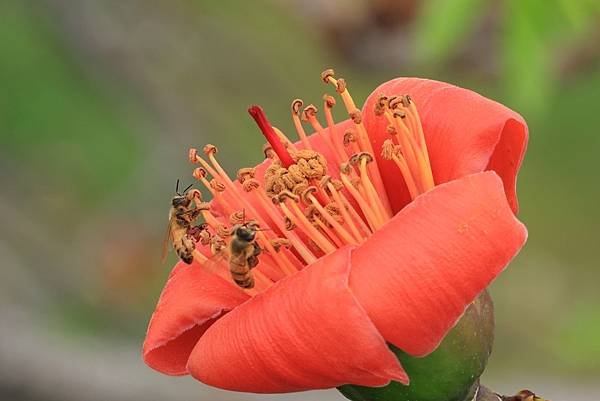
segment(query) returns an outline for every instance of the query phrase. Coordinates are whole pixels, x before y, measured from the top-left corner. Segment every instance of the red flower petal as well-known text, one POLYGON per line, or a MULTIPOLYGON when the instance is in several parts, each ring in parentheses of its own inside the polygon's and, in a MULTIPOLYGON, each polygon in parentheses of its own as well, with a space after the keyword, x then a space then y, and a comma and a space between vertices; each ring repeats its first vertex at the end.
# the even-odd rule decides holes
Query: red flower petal
POLYGON ((403 369, 352 294, 347 284, 349 270, 350 248, 346 247, 320 259, 300 272, 279 282, 264 293, 257 296, 237 308, 214 324, 201 338, 190 356, 188 367, 193 376, 206 384, 230 390, 263 393, 289 392, 333 387, 348 383, 370 386, 386 385, 391 379, 407 383, 408 379, 403 369))
POLYGON ((248 299, 248 295, 233 285, 214 275, 207 273, 197 262, 190 265, 180 262, 174 268, 163 290, 154 313, 150 321, 143 347, 143 359, 151 367, 163 373, 173 375, 180 375, 187 374, 186 364, 193 348, 208 327, 223 315, 248 299))
MULTIPOLYGON (((516 193, 516 176, 525 152, 528 136, 527 125, 519 114, 498 103, 469 90, 438 81, 414 78, 397 78, 381 85, 370 95, 363 108, 364 122, 373 143, 374 149, 380 149, 383 141, 390 136, 386 133, 387 120, 374 114, 373 109, 379 95, 384 94, 389 96, 409 94, 415 101, 420 114, 436 185, 467 175, 491 169, 497 172, 503 180, 506 194, 512 209, 516 212, 518 208, 516 193)), ((396 212, 411 201, 404 183, 398 183, 398 172, 393 163, 383 160, 377 155, 383 178, 390 200, 396 212)))
POLYGON ((422 195, 402 210, 352 254, 351 289, 385 339, 411 355, 422 356, 432 352, 475 297, 501 272, 526 241, 526 229, 514 216, 505 198, 500 178, 493 171, 471 175, 440 185, 422 195))

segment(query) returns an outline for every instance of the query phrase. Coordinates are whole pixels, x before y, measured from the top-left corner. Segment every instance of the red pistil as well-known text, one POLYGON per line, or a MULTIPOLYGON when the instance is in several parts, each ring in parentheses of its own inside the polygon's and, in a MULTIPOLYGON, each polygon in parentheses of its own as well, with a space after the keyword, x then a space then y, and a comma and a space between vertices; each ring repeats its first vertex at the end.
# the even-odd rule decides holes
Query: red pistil
POLYGON ((256 104, 248 108, 249 113, 256 122, 265 137, 281 161, 284 167, 288 167, 295 162, 294 161, 277 135, 267 118, 262 108, 256 104))

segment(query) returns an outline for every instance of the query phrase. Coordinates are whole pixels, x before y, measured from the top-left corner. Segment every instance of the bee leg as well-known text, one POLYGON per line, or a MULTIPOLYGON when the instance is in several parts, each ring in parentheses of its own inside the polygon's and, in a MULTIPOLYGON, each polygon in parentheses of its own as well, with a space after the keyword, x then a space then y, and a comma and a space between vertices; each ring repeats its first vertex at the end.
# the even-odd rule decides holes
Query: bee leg
POLYGON ((188 228, 186 233, 189 237, 193 238, 196 242, 199 241, 200 235, 204 228, 200 225, 196 225, 198 226, 195 226, 188 228))
POLYGON ((258 265, 259 261, 258 257, 254 255, 251 255, 251 256, 247 258, 248 267, 252 269, 258 265))
POLYGON ((189 235, 190 234, 185 234, 187 235, 184 235, 181 241, 182 241, 182 245, 187 249, 191 251, 193 251, 195 248, 196 242, 194 237, 189 235))
POLYGON ((258 244, 254 243, 253 244, 253 256, 257 256, 261 254, 262 250, 258 244))

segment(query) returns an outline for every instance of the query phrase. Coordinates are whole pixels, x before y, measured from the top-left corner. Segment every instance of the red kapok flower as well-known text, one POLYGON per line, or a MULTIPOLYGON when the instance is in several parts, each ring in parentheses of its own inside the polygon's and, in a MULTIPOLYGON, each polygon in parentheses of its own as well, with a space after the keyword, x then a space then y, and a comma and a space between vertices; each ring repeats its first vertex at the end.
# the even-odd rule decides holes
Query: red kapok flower
POLYGON ((417 357, 432 353, 474 299, 500 273, 521 248, 527 236, 525 227, 516 219, 517 204, 515 180, 527 143, 527 126, 518 114, 473 92, 440 82, 413 78, 397 78, 378 87, 359 111, 343 82, 329 70, 323 73, 324 81, 335 86, 351 119, 335 124, 331 112, 336 100, 327 94, 324 98, 325 129, 316 118, 316 106, 307 106, 301 113, 302 101, 292 103, 292 116, 301 140, 293 145, 282 132, 270 125, 261 109, 255 106, 249 110, 270 143, 265 152, 269 159, 257 167, 240 169, 237 182, 230 179, 215 158, 216 148, 210 145, 204 148, 208 161, 192 150, 190 160, 201 165, 193 174, 215 197, 210 204, 194 199, 206 223, 191 264, 177 263, 169 278, 151 320, 142 353, 146 364, 168 375, 190 375, 207 384, 229 390, 272 393, 328 388, 349 384, 381 387, 392 380, 407 384, 410 379, 386 343, 417 357), (256 241, 264 251, 253 273, 255 287, 244 291, 231 280, 226 263, 212 263, 211 255, 228 247, 230 226, 252 218, 266 231, 258 231, 256 241), (306 136, 301 119, 313 126, 315 134, 306 136))

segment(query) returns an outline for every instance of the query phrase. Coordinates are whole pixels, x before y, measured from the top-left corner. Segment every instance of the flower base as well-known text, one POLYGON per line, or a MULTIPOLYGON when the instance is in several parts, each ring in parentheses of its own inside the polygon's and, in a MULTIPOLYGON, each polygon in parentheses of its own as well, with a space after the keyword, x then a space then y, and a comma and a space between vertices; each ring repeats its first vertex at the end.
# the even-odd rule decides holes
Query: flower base
POLYGON ((374 388, 350 385, 341 386, 337 389, 348 399, 355 401, 470 401, 475 394, 479 377, 483 372, 492 349, 494 325, 493 303, 487 291, 483 291, 468 308, 455 327, 449 332, 436 350, 428 356, 421 358, 411 357, 395 347, 390 346, 408 373, 411 381, 409 387, 393 381, 385 387, 374 388))

